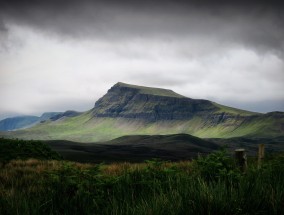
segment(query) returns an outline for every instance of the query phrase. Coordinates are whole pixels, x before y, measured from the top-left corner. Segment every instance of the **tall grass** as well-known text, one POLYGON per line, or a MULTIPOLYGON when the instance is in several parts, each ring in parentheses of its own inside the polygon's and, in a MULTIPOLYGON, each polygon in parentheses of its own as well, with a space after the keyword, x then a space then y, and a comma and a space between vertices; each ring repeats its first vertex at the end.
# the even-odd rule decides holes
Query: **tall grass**
POLYGON ((174 163, 152 160, 142 164, 131 164, 127 163, 104 165, 81 164, 62 161, 16 160, 11 161, 0 170, 0 214, 116 214, 127 215, 133 214, 138 215, 146 214, 221 214, 283 214, 284 208, 284 156, 275 156, 264 163, 261 169, 257 169, 254 164, 249 166, 248 171, 244 174, 239 171, 225 151, 221 151, 192 162, 182 162, 174 163))

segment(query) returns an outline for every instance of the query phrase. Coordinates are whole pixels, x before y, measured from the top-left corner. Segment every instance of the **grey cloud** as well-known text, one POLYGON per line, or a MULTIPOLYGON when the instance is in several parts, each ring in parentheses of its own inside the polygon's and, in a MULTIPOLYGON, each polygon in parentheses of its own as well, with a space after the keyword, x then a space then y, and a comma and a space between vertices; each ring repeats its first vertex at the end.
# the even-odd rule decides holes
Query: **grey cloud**
POLYGON ((184 78, 182 79, 178 77, 174 76, 173 77, 172 71, 168 71, 168 75, 159 76, 159 78, 153 78, 155 75, 160 73, 156 71, 152 71, 150 72, 145 74, 145 72, 143 73, 134 73, 131 75, 129 75, 129 77, 130 83, 132 79, 133 80, 138 83, 135 84, 143 85, 144 83, 148 83, 149 86, 156 86, 170 88, 177 86, 181 86, 187 84, 189 80, 184 78))
POLYGON ((7 40, 8 30, 5 24, 1 18, 0 19, 0 52, 7 49, 7 40))
POLYGON ((3 21, 3 20, 0 19, 0 35, 5 34, 7 31, 8 30, 3 21))

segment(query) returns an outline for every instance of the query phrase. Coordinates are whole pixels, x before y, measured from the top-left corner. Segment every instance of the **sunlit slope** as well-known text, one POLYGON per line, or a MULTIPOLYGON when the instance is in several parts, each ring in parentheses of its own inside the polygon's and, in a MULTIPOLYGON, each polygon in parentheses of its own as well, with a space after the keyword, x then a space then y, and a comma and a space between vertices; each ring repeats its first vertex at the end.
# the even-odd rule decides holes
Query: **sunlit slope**
POLYGON ((254 117, 244 121, 238 118, 229 120, 223 123, 213 124, 209 121, 205 121, 201 117, 196 117, 190 120, 172 120, 153 122, 147 122, 142 120, 138 120, 118 118, 93 118, 90 111, 76 117, 67 118, 52 122, 53 121, 48 121, 32 128, 13 132, 5 133, 4 136, 10 136, 25 139, 40 139, 44 140, 61 139, 83 142, 105 141, 126 135, 144 135, 167 134, 185 133, 204 138, 214 138, 212 137, 224 138, 244 136, 257 136, 262 137, 277 136, 283 132, 284 117, 282 113, 280 118, 274 114, 268 114, 254 117))

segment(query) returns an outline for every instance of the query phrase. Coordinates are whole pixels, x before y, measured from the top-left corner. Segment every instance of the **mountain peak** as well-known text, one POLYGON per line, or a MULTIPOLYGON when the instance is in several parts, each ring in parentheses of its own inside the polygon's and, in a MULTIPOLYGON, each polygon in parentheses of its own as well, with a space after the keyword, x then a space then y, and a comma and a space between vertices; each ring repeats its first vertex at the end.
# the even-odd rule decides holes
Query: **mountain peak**
POLYGON ((123 118, 141 119, 149 121, 184 119, 190 119, 196 114, 201 114, 204 112, 213 111, 218 109, 209 100, 192 99, 178 94, 171 90, 166 89, 138 86, 119 82, 112 87, 111 87, 105 95, 97 101, 92 111, 94 117, 100 117, 123 118))
POLYGON ((179 94, 169 89, 158 88, 154 87, 150 87, 135 85, 125 83, 121 82, 119 82, 115 84, 110 90, 119 88, 130 89, 137 89, 140 94, 144 94, 160 96, 171 97, 182 98, 186 98, 186 97, 179 94))

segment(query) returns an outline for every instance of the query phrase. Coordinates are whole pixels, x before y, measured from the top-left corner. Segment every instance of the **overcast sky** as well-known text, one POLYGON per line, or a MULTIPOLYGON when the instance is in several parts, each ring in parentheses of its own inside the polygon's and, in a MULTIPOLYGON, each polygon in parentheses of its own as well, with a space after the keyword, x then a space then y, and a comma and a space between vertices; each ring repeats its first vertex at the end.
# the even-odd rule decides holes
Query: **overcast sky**
POLYGON ((171 89, 180 94, 193 98, 209 99, 223 104, 253 111, 266 112, 278 110, 284 111, 284 7, 277 1, 215 1, 209 1, 157 0, 125 1, 51 0, 47 1, 33 0, 2 0, 0 4, 0 118, 13 115, 26 114, 40 114, 47 111, 63 111, 71 109, 81 111, 91 109, 97 99, 104 95, 111 86, 119 82, 171 89))

